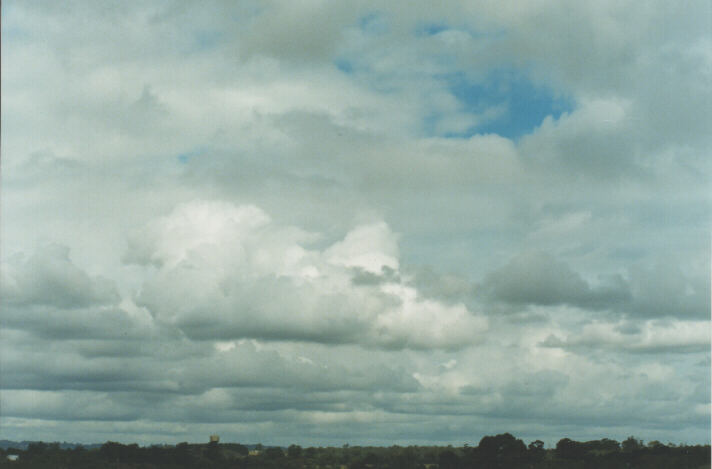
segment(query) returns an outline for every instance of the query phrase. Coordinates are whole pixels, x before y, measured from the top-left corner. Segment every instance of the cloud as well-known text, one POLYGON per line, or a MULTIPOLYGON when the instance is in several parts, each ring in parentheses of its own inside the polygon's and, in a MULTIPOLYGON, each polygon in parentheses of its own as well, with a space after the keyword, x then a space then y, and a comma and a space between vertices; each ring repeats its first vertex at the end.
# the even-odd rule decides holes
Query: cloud
POLYGON ((251 18, 248 27, 238 30, 238 48, 241 54, 248 57, 254 54, 264 54, 284 60, 307 61, 328 59, 333 56, 341 40, 346 27, 356 22, 358 18, 358 6, 340 5, 319 1, 310 1, 298 6, 286 1, 274 1, 262 6, 257 14, 251 18), (312 28, 311 24, 320 24, 321 28, 312 28))
POLYGON ((478 288, 479 292, 494 300, 519 305, 533 304, 538 305, 552 305, 569 304, 584 307, 609 307, 627 300, 630 295, 627 284, 620 276, 612 278, 609 284, 593 288, 567 265, 546 253, 538 251, 528 251, 520 254, 513 258, 504 266, 490 273, 478 288))
POLYGON ((298 229, 273 223, 265 213, 253 206, 236 206, 222 202, 193 202, 176 208, 170 215, 157 220, 136 233, 125 257, 126 261, 153 262, 161 266, 155 276, 146 282, 136 300, 138 305, 147 308, 159 322, 177 327, 194 340, 227 340, 245 338, 312 341, 323 343, 358 343, 368 346, 404 348, 458 348, 479 342, 488 325, 485 317, 470 312, 463 304, 450 305, 422 297, 415 289, 402 283, 395 274, 382 284, 355 283, 352 279, 362 271, 374 276, 399 269, 397 238, 383 222, 356 227, 341 240, 322 250, 310 248, 307 242, 315 237, 298 229))
POLYGON ((566 264, 547 253, 539 251, 525 251, 511 259, 506 265, 487 274, 482 283, 474 287, 473 292, 492 301, 522 307, 529 305, 569 305, 588 310, 606 310, 612 313, 631 317, 654 318, 701 319, 709 314, 709 287, 702 276, 693 276, 683 273, 675 264, 664 265, 661 260, 653 266, 632 263, 625 275, 616 274, 599 277, 598 284, 592 284, 584 279, 566 264))
POLYGON ((58 245, 49 245, 41 248, 30 257, 26 259, 15 257, 3 263, 3 295, 6 302, 13 306, 46 306, 67 309, 116 304, 120 298, 115 286, 111 281, 101 277, 92 277, 74 265, 69 258, 69 247, 58 245))
POLYGON ((702 274, 696 275, 681 270, 673 260, 667 262, 659 261, 652 265, 635 265, 631 267, 630 274, 631 290, 634 296, 631 312, 636 315, 647 317, 657 317, 671 316, 679 318, 702 319, 710 315, 710 290, 709 275, 702 274))
POLYGON ((377 274, 386 270, 398 270, 398 252, 396 240, 387 225, 383 222, 374 225, 362 226, 357 228, 348 233, 343 241, 337 242, 326 250, 325 255, 329 263, 340 265, 349 268, 356 268, 372 274, 377 274))
POLYGON ((135 340, 149 336, 146 321, 137 320, 119 306, 91 308, 81 308, 69 310, 61 310, 45 307, 28 308, 7 305, 1 322, 3 327, 27 331, 49 340, 63 340, 78 339, 82 340, 101 339, 135 340))
POLYGON ((84 391, 59 392, 49 391, 5 390, 2 394, 3 398, 4 412, 9 417, 32 414, 38 414, 50 419, 65 420, 80 420, 117 421, 135 420, 139 416, 134 408, 118 408, 107 393, 100 394, 84 391))
POLYGON ((563 115, 557 120, 547 117, 533 134, 523 137, 521 144, 521 152, 535 158, 549 160, 546 165, 553 163, 571 172, 573 177, 620 177, 626 174, 638 177, 645 171, 643 166, 634 158, 636 141, 630 134, 632 127, 630 112, 630 104, 620 99, 582 101, 577 110, 563 115), (627 158, 621 158, 620 154, 629 154, 627 158))
POLYGON ((285 444, 475 443, 484 433, 507 432, 553 444, 564 435, 581 439, 638 437, 666 441, 709 442, 709 290, 710 70, 709 5, 704 1, 647 3, 536 1, 511 8, 498 2, 447 1, 378 4, 363 2, 153 2, 142 5, 40 2, 3 4, 1 309, 0 382, 12 415, 2 420, 1 437, 156 442, 201 441, 216 430, 227 440, 285 444))
POLYGON ((626 324, 604 323, 595 322, 587 325, 578 333, 571 333, 567 338, 563 339, 551 334, 541 344, 541 346, 574 350, 581 350, 607 348, 633 353, 691 353, 709 350, 710 342, 708 323, 704 321, 677 322, 648 320, 633 328, 628 328, 626 324))

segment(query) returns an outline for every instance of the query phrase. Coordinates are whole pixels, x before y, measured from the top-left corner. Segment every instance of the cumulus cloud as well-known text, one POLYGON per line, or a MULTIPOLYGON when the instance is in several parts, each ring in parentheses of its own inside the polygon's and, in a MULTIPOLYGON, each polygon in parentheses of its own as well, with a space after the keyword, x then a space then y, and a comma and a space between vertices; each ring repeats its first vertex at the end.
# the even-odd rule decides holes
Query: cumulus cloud
POLYGON ((65 309, 114 304, 120 299, 114 284, 105 278, 91 276, 74 265, 69 258, 69 247, 58 245, 49 245, 41 248, 26 259, 16 256, 3 263, 3 298, 8 304, 18 306, 49 306, 65 309))
POLYGON ((360 272, 375 275, 397 271, 399 267, 397 238, 383 222, 356 227, 341 240, 322 250, 308 247, 308 241, 315 237, 295 228, 275 223, 261 210, 253 206, 237 206, 221 202, 195 202, 180 206, 171 213, 137 232, 125 257, 127 261, 156 262, 161 266, 155 276, 147 281, 137 298, 137 304, 146 308, 158 321, 178 327, 190 337, 200 340, 254 338, 270 340, 305 340, 326 343, 358 343, 369 346, 405 348, 456 348, 478 343, 487 327, 486 318, 469 311, 463 304, 447 305, 421 296, 415 289, 404 284, 394 275, 379 285, 353 281, 360 272))
POLYGON ((631 434, 660 441, 709 441, 709 245, 710 41, 707 2, 629 4, 618 2, 577 3, 546 0, 510 7, 497 2, 417 1, 401 4, 306 2, 151 2, 144 5, 35 2, 3 3, 1 312, 0 367, 4 410, 2 438, 137 441, 144 443, 195 441, 216 430, 227 439, 278 444, 461 442, 487 432, 512 432, 523 438, 625 438, 631 434))

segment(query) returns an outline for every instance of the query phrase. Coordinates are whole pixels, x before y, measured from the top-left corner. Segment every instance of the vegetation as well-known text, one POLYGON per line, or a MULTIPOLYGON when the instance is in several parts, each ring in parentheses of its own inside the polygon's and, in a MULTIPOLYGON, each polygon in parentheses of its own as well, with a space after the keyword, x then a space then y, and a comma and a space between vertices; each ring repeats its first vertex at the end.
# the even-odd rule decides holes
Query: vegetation
POLYGON ((554 449, 545 449, 543 441, 537 440, 527 445, 509 433, 483 437, 477 446, 451 447, 414 446, 366 447, 345 445, 341 448, 302 448, 295 444, 286 448, 257 446, 251 451, 243 444, 195 444, 183 443, 173 446, 159 446, 141 447, 135 444, 126 445, 108 441, 98 449, 68 448, 58 444, 32 443, 25 449, 8 448, 0 451, 0 468, 93 468, 126 469, 180 468, 331 469, 585 469, 594 468, 697 469, 710 467, 710 446, 667 445, 654 441, 646 444, 632 437, 620 443, 609 439, 581 442, 565 438, 559 441, 554 449), (16 455, 12 461, 7 456, 16 455))

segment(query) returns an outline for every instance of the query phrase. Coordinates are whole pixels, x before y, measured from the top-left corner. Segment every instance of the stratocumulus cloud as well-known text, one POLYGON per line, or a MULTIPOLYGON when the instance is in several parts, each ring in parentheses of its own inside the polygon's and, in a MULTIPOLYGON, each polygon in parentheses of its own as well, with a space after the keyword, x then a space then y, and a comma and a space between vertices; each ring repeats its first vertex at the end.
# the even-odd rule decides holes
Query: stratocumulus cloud
POLYGON ((3 438, 156 443, 202 440, 215 431, 228 441, 314 445, 476 442, 484 435, 510 431, 523 439, 600 438, 709 442, 710 179, 712 41, 707 2, 626 4, 618 2, 576 3, 554 0, 508 5, 497 2, 324 2, 200 3, 169 0, 136 5, 107 2, 3 2, 2 143, 0 269, 0 391, 3 438))

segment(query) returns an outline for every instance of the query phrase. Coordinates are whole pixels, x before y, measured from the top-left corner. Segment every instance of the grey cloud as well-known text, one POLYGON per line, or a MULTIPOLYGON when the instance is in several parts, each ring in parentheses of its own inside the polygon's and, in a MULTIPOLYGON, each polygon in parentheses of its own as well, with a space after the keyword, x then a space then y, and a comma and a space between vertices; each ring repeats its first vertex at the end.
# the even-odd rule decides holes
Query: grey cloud
POLYGON ((2 349, 3 387, 9 389, 59 390, 65 389, 104 391, 108 392, 121 390, 175 392, 181 388, 167 376, 160 362, 166 363, 187 358, 209 357, 214 351, 211 346, 192 343, 171 337, 169 332, 150 338, 123 337, 108 339, 49 339, 32 333, 14 329, 4 329, 2 349))
MULTIPOLYGON (((518 429, 516 422, 539 422, 536 437, 552 431, 559 439, 563 431, 569 435, 579 427, 564 430, 560 425, 561 416, 578 425, 602 425, 611 428, 622 425, 663 426, 670 428, 702 425, 702 417, 693 415, 682 401, 669 399, 674 395, 681 396, 689 381, 658 383, 642 376, 636 385, 652 391, 642 400, 635 389, 602 407, 590 403, 574 389, 558 394, 572 384, 572 379, 559 371, 526 372, 470 394, 461 391, 460 395, 424 390, 400 369, 382 365, 395 356, 402 362, 401 354, 385 356, 352 348, 341 349, 328 346, 303 345, 291 350, 280 345, 271 351, 261 351, 248 341, 228 351, 205 356, 202 360, 192 359, 150 364, 141 374, 119 375, 110 388, 97 387, 94 393, 83 387, 67 392, 58 392, 63 387, 43 388, 53 392, 28 393, 21 388, 13 394, 8 419, 41 417, 67 425, 78 416, 87 420, 134 421, 140 408, 140 418, 154 424, 183 422, 198 433, 201 421, 215 426, 224 423, 233 426, 219 431, 224 437, 242 431, 251 438, 264 439, 260 425, 278 425, 284 430, 276 437, 273 428, 265 429, 264 435, 299 442, 305 437, 304 431, 288 430, 289 425, 307 426, 314 441, 330 441, 328 436, 340 431, 340 423, 349 424, 348 441, 364 441, 376 429, 383 427, 381 439, 390 435, 385 427, 396 427, 413 437, 421 431, 424 418, 436 429, 444 420, 460 429, 451 435, 456 436, 465 428, 478 432, 474 421, 513 430, 518 429), (78 396, 84 396, 89 405, 79 412, 65 402, 76 401, 78 396), (169 377, 179 388, 154 387, 169 377), (661 413, 652 417, 642 410, 653 404, 661 413), (41 398, 45 405, 28 407, 27 400, 41 398), (674 414, 678 418, 673 422, 665 421, 661 416, 674 414), (135 384, 132 388, 121 384, 121 379, 135 384), (243 428, 236 422, 249 423, 250 428, 243 428), (375 365, 371 357, 379 357, 380 364, 375 365), (333 364, 348 364, 334 369, 333 364), (549 399, 556 392, 558 400, 549 399)), ((99 361, 104 368, 136 370, 139 361, 99 361)), ((613 369, 608 380, 598 379, 597 385, 603 389, 620 378, 613 369)), ((66 385, 62 373, 47 374, 46 379, 66 385)), ((78 373, 88 373, 80 363, 78 373)), ((138 429, 141 424, 135 421, 130 428, 138 429)), ((20 361, 12 369, 23 369, 20 361)), ((36 370, 28 370, 36 376, 42 375, 36 370)), ((427 439, 431 432, 423 432, 422 437, 427 439)))
MULTIPOLYGON (((568 431, 576 431, 579 425, 608 426, 613 432, 616 427, 629 425, 658 426, 671 424, 666 416, 652 422, 645 411, 646 407, 666 408, 673 413, 677 412, 686 423, 678 422, 680 426, 704 426, 703 418, 684 405, 670 400, 670 395, 681 394, 674 383, 655 381, 643 376, 623 380, 638 391, 642 388, 651 391, 650 395, 626 395, 613 401, 604 395, 609 390, 610 382, 587 383, 594 388, 589 393, 596 395, 595 401, 587 401, 571 383, 571 378, 557 371, 543 371, 535 373, 525 373, 509 382, 494 384, 488 387, 463 387, 457 396, 446 396, 436 393, 420 393, 404 399, 394 396, 390 399, 382 399, 377 402, 387 411, 407 415, 425 415, 435 420, 444 416, 456 422, 465 415, 467 419, 485 418, 502 424, 507 428, 524 421, 538 422, 546 427, 565 415, 566 422, 575 423, 568 431)), ((611 381, 622 378, 611 376, 611 381)))
POLYGON ((169 334, 142 341, 125 340, 119 343, 127 350, 116 350, 117 341, 55 341, 50 347, 38 348, 43 341, 8 330, 2 351, 3 385, 5 389, 62 390, 89 390, 101 392, 162 393, 166 395, 197 395, 215 388, 233 389, 270 388, 281 390, 288 395, 296 390, 300 392, 333 392, 344 390, 368 392, 373 389, 401 392, 418 390, 419 384, 403 368, 388 362, 387 357, 378 354, 368 359, 369 353, 353 349, 338 350, 331 347, 310 345, 298 353, 279 352, 290 348, 264 349, 250 342, 234 344, 232 349, 218 352, 212 344, 186 342, 180 339, 171 339, 169 334))
POLYGON ((317 354, 316 360, 289 360, 272 351, 257 352, 248 346, 240 346, 233 351, 225 352, 204 363, 200 367, 192 366, 188 363, 179 367, 183 370, 182 380, 186 383, 209 383, 210 387, 226 388, 245 387, 272 387, 283 390, 290 388, 313 391, 357 390, 367 392, 373 389, 378 389, 401 392, 418 390, 419 384, 403 370, 388 365, 381 359, 376 363, 367 364, 358 359, 360 354, 355 354, 351 363, 333 363, 317 354))
POLYGON ((568 376, 560 372, 551 370, 545 370, 532 373, 525 372, 514 376, 510 382, 496 385, 467 385, 460 388, 459 393, 464 396, 473 396, 480 399, 488 400, 488 396, 496 398, 490 402, 505 400, 510 406, 515 404, 522 406, 534 404, 542 399, 551 400, 555 398, 554 394, 560 389, 566 386, 569 380, 568 376))
POLYGON ((608 307, 626 301, 630 295, 626 284, 621 277, 613 277, 607 285, 593 288, 566 264, 543 252, 529 251, 516 256, 501 268, 489 274, 478 288, 479 292, 496 301, 502 301, 513 304, 529 304, 546 305, 569 304, 585 307, 608 307))
POLYGON ((212 431, 237 441, 309 444, 475 442, 485 433, 509 432, 554 444, 560 438, 640 437, 665 441, 709 442, 709 118, 709 28, 706 2, 632 4, 543 1, 508 9, 497 2, 348 3, 216 2, 168 2, 143 5, 39 2, 3 4, 2 340, 0 350, 2 392, 12 391, 1 437, 55 440, 58 432, 80 441, 201 441, 212 431), (511 70, 572 100, 572 111, 543 121, 516 142, 494 134, 440 139, 486 121, 488 112, 469 112, 444 77, 459 76, 473 84, 499 69, 511 70), (217 199, 232 207, 260 206, 273 220, 253 230, 231 210, 166 213, 197 199, 217 199), (328 251, 355 228, 385 221, 393 236, 367 236, 359 249, 337 253, 343 264, 333 265, 328 251), (31 255, 40 237, 72 249, 43 248, 31 255), (436 23, 447 30, 428 36, 427 27, 436 23))
POLYGON ((249 57, 254 54, 263 54, 290 61, 328 60, 334 54, 342 36, 344 28, 358 19, 358 11, 354 6, 316 2, 298 6, 290 2, 276 1, 267 3, 267 8, 261 8, 255 17, 251 18, 249 26, 238 33, 238 47, 241 55, 249 57), (313 26, 319 24, 318 29, 313 26))
POLYGON ((596 350, 614 350, 620 352, 643 354, 701 353, 707 351, 710 345, 709 326, 706 322, 687 322, 649 321, 637 323, 636 328, 631 328, 628 324, 602 323, 592 323, 584 326, 582 331, 568 334, 564 339, 552 333, 538 345, 545 347, 558 348, 584 353, 596 350))
POLYGON ((399 273, 392 269, 384 265, 380 275, 357 268, 355 269, 351 280, 354 285, 359 286, 374 286, 386 283, 400 282, 399 273))
POLYGON ((538 251, 527 251, 514 257, 504 266, 489 273, 475 291, 493 301, 519 306, 534 305, 570 305, 585 309, 606 310, 619 315, 624 314, 630 317, 654 318, 671 317, 682 319, 702 319, 709 313, 709 286, 701 275, 686 274, 673 263, 669 265, 658 263, 651 267, 640 264, 631 265, 626 276, 618 275, 600 276, 597 284, 593 285, 585 280, 565 263, 546 253, 538 251))
POLYGON ((206 399, 215 394, 221 394, 221 398, 226 399, 230 402, 229 407, 234 410, 241 411, 255 411, 259 412, 288 410, 334 412, 343 412, 361 407, 371 407, 369 399, 369 393, 362 390, 324 391, 318 390, 307 393, 291 393, 279 388, 271 387, 267 388, 253 388, 236 390, 232 389, 225 390, 220 388, 206 392, 206 399), (222 391, 227 391, 224 395, 222 391))
POLYGON ((5 390, 3 394, 3 414, 9 417, 41 415, 48 419, 65 421, 80 420, 123 421, 134 421, 142 416, 136 407, 117 406, 109 394, 86 391, 65 391, 61 393, 51 391, 5 390))
POLYGON ((151 326, 134 320, 122 309, 115 307, 76 308, 71 310, 42 307, 20 307, 13 305, 7 307, 0 321, 3 327, 7 329, 20 329, 50 340, 88 339, 111 339, 134 340, 148 337, 149 333, 145 328, 151 326))
POLYGON ((541 163, 541 168, 548 168, 553 164, 568 171, 568 176, 581 181, 594 178, 609 179, 650 177, 651 175, 645 167, 629 156, 635 153, 636 141, 630 137, 630 126, 624 122, 622 126, 617 120, 626 119, 622 104, 604 102, 591 104, 591 109, 584 109, 570 115, 564 114, 556 123, 548 117, 534 134, 524 137, 520 147, 523 154, 531 157, 533 161, 544 159, 541 163))
POLYGON ((632 321, 626 322, 617 326, 615 330, 623 334, 637 334, 641 332, 640 325, 632 321))
MULTIPOLYGON (((269 340, 298 340, 331 343, 354 342, 367 333, 368 327, 355 314, 357 304, 346 295, 336 292, 324 295, 306 285, 300 288, 287 279, 267 278, 251 281, 227 280, 226 291, 223 301, 197 304, 189 289, 181 288, 182 294, 174 290, 179 281, 187 287, 191 283, 189 279, 182 279, 183 272, 178 271, 166 280, 146 285, 138 300, 139 304, 146 307, 161 320, 163 316, 169 315, 176 318, 170 322, 185 332, 188 337, 200 340, 210 339, 223 340, 246 338, 257 338, 269 340), (322 311, 329 316, 324 318, 320 317, 322 311)), ((377 308, 379 304, 385 305, 395 300, 372 291, 375 295, 368 303, 377 308)))
POLYGON ((489 297, 513 303, 531 303, 547 305, 561 303, 587 295, 589 290, 587 284, 564 264, 556 261, 552 256, 539 252, 532 252, 522 254, 514 258, 502 268, 488 275, 483 284, 483 289, 489 297))
POLYGON ((681 318, 688 318, 701 319, 709 316, 711 310, 710 301, 710 287, 709 274, 703 274, 691 275, 683 271, 673 262, 664 264, 660 262, 651 266, 639 265, 631 266, 630 277, 631 290, 634 298, 631 310, 637 316, 658 317, 671 316, 681 318))
POLYGON ((5 330, 22 330, 49 340, 93 339, 134 340, 148 337, 150 325, 133 317, 118 305, 120 298, 114 282, 99 276, 92 277, 73 263, 69 257, 69 248, 58 245, 49 245, 40 248, 27 258, 22 255, 13 255, 3 263, 3 276, 2 289, 4 310, 0 322, 5 330))
POLYGON ((7 304, 21 306, 48 306, 66 309, 114 304, 120 300, 115 286, 111 281, 101 277, 92 277, 73 264, 69 257, 69 247, 57 245, 49 245, 41 248, 26 259, 15 256, 3 264, 3 297, 7 304))
POLYGON ((526 373, 521 376, 516 377, 516 381, 502 387, 501 392, 506 396, 526 396, 536 400, 543 398, 547 398, 552 399, 557 390, 566 386, 569 381, 568 376, 560 372, 549 370, 545 370, 534 373, 526 373))
MULTIPOLYGON (((157 364, 142 357, 134 360, 124 360, 104 357, 94 358, 81 357, 71 351, 54 350, 55 354, 43 353, 26 353, 21 357, 7 353, 3 360, 3 389, 54 390, 78 390, 106 392, 110 393, 125 391, 147 391, 167 394, 176 393, 181 387, 164 374, 156 372, 157 364)), ((131 343, 123 343, 128 347, 131 343)))
POLYGON ((414 269, 412 280, 413 284, 426 296, 442 299, 448 301, 456 302, 463 301, 467 302, 474 294, 475 288, 474 284, 467 278, 459 275, 451 274, 441 274, 428 267, 414 269))

